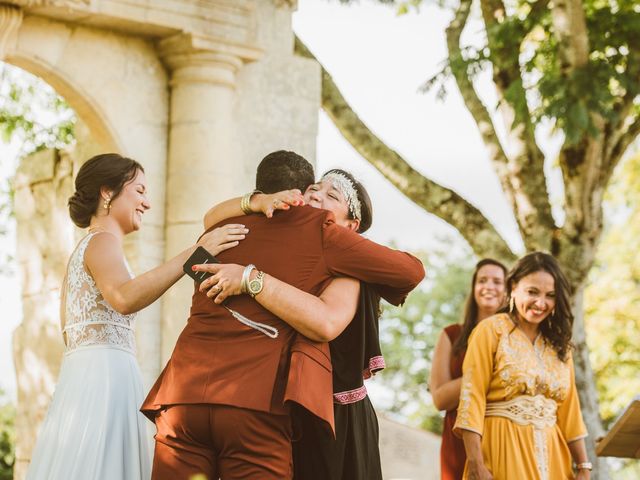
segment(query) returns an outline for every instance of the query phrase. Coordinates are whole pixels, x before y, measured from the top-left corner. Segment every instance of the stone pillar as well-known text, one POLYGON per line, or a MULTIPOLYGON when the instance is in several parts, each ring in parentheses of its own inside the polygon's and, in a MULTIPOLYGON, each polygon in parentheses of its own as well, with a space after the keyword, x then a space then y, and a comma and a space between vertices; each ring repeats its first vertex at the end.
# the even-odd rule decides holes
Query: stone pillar
MULTIPOLYGON (((203 230, 202 219, 207 209, 221 200, 240 195, 242 185, 246 185, 245 172, 234 141, 234 113, 236 74, 245 60, 255 59, 260 52, 249 47, 232 46, 190 34, 181 34, 161 41, 159 46, 161 55, 171 71, 170 127, 167 178, 166 231, 166 259, 170 258, 193 243, 203 230)), ((170 356, 179 333, 185 324, 188 314, 193 284, 188 278, 182 280, 163 296, 162 354, 163 363, 170 356)))
POLYGON ((8 54, 15 49, 18 31, 22 21, 23 15, 21 9, 11 5, 0 3, 0 61, 4 60, 8 54))
POLYGON ((60 287, 65 273, 67 260, 75 243, 73 225, 69 219, 66 203, 73 190, 72 178, 73 166, 69 155, 53 150, 46 150, 23 158, 15 177, 15 213, 17 222, 17 258, 22 280, 23 322, 14 330, 13 341, 14 362, 17 374, 16 459, 14 478, 19 479, 24 477, 38 429, 46 413, 57 379, 64 347, 60 326, 60 287))

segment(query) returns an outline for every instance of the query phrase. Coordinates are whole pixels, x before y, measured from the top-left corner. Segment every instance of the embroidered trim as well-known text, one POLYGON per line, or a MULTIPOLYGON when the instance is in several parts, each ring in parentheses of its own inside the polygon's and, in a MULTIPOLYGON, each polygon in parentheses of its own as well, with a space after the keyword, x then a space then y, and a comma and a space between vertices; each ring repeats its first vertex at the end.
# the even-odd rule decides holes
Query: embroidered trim
POLYGON ((333 394, 334 399, 334 403, 342 404, 343 405, 348 404, 355 403, 362 400, 367 396, 367 392, 366 388, 363 384, 362 386, 356 389, 348 391, 336 393, 333 394))
POLYGON ((557 414, 557 404, 556 402, 541 395, 533 396, 523 395, 506 401, 486 403, 485 417, 489 417, 496 416, 506 418, 515 423, 523 426, 530 425, 537 429, 551 428, 556 424, 557 414))
POLYGON ((469 410, 471 405, 472 377, 473 368, 469 368, 466 372, 463 373, 460 398, 459 403, 456 423, 454 428, 470 429, 471 423, 469 410))
POLYGON ((580 435, 571 439, 567 440, 567 444, 579 440, 583 439, 588 437, 588 433, 586 433, 581 435, 580 435))
POLYGON ((539 475, 541 480, 549 480, 548 462, 548 458, 547 435, 545 429, 534 428, 534 439, 535 459, 539 475))
POLYGON ((455 430, 463 430, 470 431, 476 433, 482 437, 484 433, 476 429, 469 427, 462 427, 454 426, 454 432, 455 434, 455 430))
POLYGON ((369 359, 369 363, 368 368, 363 370, 363 379, 369 379, 379 371, 387 367, 383 356, 379 355, 369 359))
POLYGON ((323 176, 321 180, 330 182, 336 189, 340 191, 345 198, 350 212, 356 220, 361 220, 361 203, 358 197, 356 189, 352 181, 345 175, 339 172, 330 172, 323 176))

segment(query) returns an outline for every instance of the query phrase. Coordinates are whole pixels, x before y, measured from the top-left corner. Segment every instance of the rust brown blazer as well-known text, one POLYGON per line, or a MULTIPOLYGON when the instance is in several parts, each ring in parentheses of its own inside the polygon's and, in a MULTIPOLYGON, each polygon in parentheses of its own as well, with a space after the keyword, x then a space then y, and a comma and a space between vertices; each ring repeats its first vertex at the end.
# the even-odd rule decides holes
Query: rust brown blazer
MULTIPOLYGON (((225 304, 252 320, 276 327, 279 332, 278 338, 271 338, 239 322, 224 308, 196 290, 192 298, 190 317, 178 339, 171 357, 146 399, 141 409, 151 420, 163 406, 178 404, 221 404, 277 414, 288 414, 288 409, 284 402, 291 349, 296 334, 294 330, 247 295, 233 296, 225 304)), ((424 270, 420 261, 411 255, 376 244, 349 230, 336 225, 330 212, 305 206, 278 213, 271 219, 258 215, 229 219, 223 223, 244 223, 250 231, 246 238, 236 247, 219 254, 218 259, 223 263, 253 264, 273 276, 307 292, 318 296, 334 276, 349 276, 371 283, 385 285, 397 292, 396 297, 399 301, 424 277, 424 270)))

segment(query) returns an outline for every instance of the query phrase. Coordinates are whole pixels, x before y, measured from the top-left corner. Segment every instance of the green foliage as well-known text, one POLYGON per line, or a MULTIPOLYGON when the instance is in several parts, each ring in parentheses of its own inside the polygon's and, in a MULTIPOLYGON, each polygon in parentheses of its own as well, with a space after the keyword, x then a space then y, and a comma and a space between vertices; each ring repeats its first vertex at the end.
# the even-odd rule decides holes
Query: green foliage
MULTIPOLYGON (((497 20, 486 28, 486 44, 481 46, 467 46, 462 49, 462 57, 453 55, 447 59, 441 71, 423 84, 422 91, 435 89, 437 97, 444 98, 446 81, 456 69, 464 69, 472 79, 482 69, 492 68, 495 81, 502 83, 504 98, 513 108, 516 114, 515 123, 520 123, 530 118, 535 124, 549 118, 563 133, 569 144, 577 143, 586 136, 596 136, 600 133, 594 121, 594 114, 612 122, 620 121, 621 102, 640 96, 640 43, 636 41, 640 28, 640 10, 636 0, 587 0, 583 1, 589 40, 589 56, 587 64, 579 68, 569 69, 553 23, 553 12, 544 1, 518 0, 507 4, 506 12, 499 12, 497 20)), ((637 109, 630 114, 638 115, 637 109)))
POLYGON ((381 341, 387 367, 380 376, 380 382, 389 389, 394 397, 390 411, 406 417, 412 424, 439 434, 442 428, 442 418, 433 405, 427 388, 433 350, 443 327, 460 321, 463 306, 468 290, 473 266, 470 252, 466 251, 462 254, 455 255, 443 245, 441 248, 421 257, 427 271, 427 278, 420 287, 410 294, 403 307, 385 306, 381 320, 381 341))
POLYGON ((74 141, 74 135, 75 115, 66 102, 53 89, 40 79, 21 70, 0 62, 0 135, 5 144, 15 140, 20 144, 19 157, 27 154, 47 148, 62 148, 74 141))
MULTIPOLYGON (((590 281, 585 293, 585 321, 591 355, 591 361, 595 374, 600 403, 600 411, 605 425, 609 425, 640 390, 640 257, 638 253, 640 249, 640 155, 629 159, 618 168, 608 193, 609 197, 605 205, 610 223, 599 249, 595 266, 590 274, 590 281)), ((639 478, 640 462, 619 462, 622 468, 615 476, 621 479, 639 478)))
POLYGON ((0 480, 11 480, 13 477, 13 468, 15 461, 15 430, 14 425, 16 412, 15 411, 15 406, 7 400, 3 392, 0 389, 0 480))
MULTIPOLYGON (((19 69, 0 62, 0 138, 6 143, 14 143, 18 145, 17 157, 12 159, 0 158, 3 163, 0 179, 0 236, 7 234, 7 224, 12 216, 13 192, 11 182, 4 178, 4 174, 12 178, 18 158, 46 148, 62 148, 74 142, 75 114, 63 99, 48 85, 42 80, 19 69), (6 164, 12 160, 13 164, 6 164)), ((0 274, 8 272, 13 259, 10 255, 0 251, 0 274)))
POLYGON ((640 257, 638 253, 640 249, 640 156, 635 156, 619 167, 610 190, 610 199, 607 206, 608 217, 612 219, 598 251, 596 265, 590 275, 590 283, 585 293, 585 318, 593 368, 596 374, 602 416, 605 423, 610 423, 640 389, 640 257))

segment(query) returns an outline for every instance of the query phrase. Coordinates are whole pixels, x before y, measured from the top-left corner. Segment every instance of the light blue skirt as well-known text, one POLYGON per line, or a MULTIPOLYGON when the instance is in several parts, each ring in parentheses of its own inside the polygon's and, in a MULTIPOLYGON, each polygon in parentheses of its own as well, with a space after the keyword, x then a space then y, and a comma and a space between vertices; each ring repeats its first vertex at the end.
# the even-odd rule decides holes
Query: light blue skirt
POLYGON ((151 471, 151 440, 147 427, 148 421, 139 411, 144 395, 140 371, 135 356, 126 351, 108 346, 94 346, 79 349, 65 355, 52 401, 40 431, 27 474, 26 480, 149 480, 151 471))

